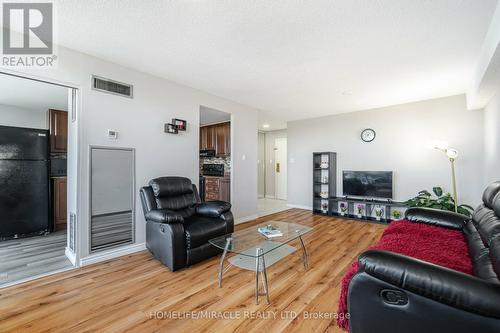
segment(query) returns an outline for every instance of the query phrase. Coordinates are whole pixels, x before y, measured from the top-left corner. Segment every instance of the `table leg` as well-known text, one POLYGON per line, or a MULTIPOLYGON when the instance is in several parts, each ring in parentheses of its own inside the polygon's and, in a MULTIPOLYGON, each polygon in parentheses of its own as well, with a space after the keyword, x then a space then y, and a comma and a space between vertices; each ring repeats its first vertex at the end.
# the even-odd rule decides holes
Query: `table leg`
POLYGON ((261 250, 262 249, 258 248, 256 250, 256 259, 255 286, 255 297, 256 303, 258 306, 259 302, 259 272, 260 256, 261 250))
POLYGON ((307 270, 308 270, 308 256, 303 240, 301 236, 299 236, 299 238, 301 245, 303 253, 303 259, 304 269, 307 270))
MULTIPOLYGON (((268 305, 269 303, 269 294, 267 280, 266 266, 265 263, 264 255, 262 254, 261 259, 262 261, 262 275, 264 290, 266 294, 266 301, 268 305)), ((262 253, 262 251, 260 252, 262 253)))
POLYGON ((220 289, 222 286, 222 278, 224 267, 224 261, 227 254, 228 250, 231 240, 231 238, 227 238, 224 250, 220 260, 219 266, 218 279, 218 285, 220 289))

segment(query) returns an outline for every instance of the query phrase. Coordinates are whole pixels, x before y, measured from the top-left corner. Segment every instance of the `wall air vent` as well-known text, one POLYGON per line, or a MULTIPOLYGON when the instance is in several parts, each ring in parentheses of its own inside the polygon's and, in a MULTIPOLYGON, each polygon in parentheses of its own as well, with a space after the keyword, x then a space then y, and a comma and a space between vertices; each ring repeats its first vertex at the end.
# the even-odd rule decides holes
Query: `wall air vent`
POLYGON ((92 78, 92 88, 95 90, 112 94, 126 97, 133 98, 133 85, 123 83, 109 79, 104 78, 93 75, 92 78))

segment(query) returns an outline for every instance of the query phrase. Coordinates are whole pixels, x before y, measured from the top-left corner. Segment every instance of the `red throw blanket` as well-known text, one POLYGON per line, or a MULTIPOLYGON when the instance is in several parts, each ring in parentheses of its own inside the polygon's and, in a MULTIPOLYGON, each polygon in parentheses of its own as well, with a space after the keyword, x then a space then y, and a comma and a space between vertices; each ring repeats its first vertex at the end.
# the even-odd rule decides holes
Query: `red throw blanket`
MULTIPOLYGON (((378 243, 368 249, 385 250, 401 254, 442 266, 472 275, 473 271, 471 259, 469 255, 468 248, 464 235, 461 231, 453 230, 429 225, 421 223, 416 223, 405 220, 393 222, 384 232, 378 243)), ((355 261, 345 275, 342 282, 342 287, 339 301, 337 325, 347 331, 349 326, 347 298, 349 283, 358 270, 358 262, 355 261)))

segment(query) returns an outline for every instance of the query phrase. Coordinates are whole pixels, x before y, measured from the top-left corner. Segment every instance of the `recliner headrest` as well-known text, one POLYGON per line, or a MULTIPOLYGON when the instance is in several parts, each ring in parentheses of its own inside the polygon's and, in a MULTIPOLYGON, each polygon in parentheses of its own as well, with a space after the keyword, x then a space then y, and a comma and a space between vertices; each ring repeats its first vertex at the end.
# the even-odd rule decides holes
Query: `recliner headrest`
POLYGON ((500 194, 500 180, 489 185, 485 190, 483 194, 483 202, 485 206, 491 209, 494 209, 493 200, 494 202, 495 197, 499 192, 500 194))
POLYGON ((162 177, 158 178, 152 179, 149 183, 153 190, 155 197, 169 197, 178 196, 186 194, 193 193, 193 188, 190 179, 183 177, 162 177))

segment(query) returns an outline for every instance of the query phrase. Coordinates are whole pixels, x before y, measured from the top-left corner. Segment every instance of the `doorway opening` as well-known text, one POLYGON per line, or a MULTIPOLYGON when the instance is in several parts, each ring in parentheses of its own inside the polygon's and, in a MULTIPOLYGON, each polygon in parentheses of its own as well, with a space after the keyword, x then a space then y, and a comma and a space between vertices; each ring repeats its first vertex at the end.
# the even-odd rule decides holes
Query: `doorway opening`
POLYGON ((8 74, 0 72, 0 153, 0 242, 0 288, 54 273, 73 268, 76 261, 76 232, 74 225, 69 228, 68 202, 76 203, 76 188, 72 191, 68 191, 68 185, 76 184, 76 133, 76 103, 77 89, 42 81, 8 74))
POLYGON ((199 191, 201 201, 214 201, 218 200, 222 201, 231 202, 231 186, 233 173, 232 166, 232 137, 231 114, 226 112, 200 105, 199 151, 199 191))
POLYGON ((287 134, 286 130, 278 130, 276 131, 259 131, 258 136, 258 216, 263 216, 273 214, 288 209, 287 204, 287 134))

